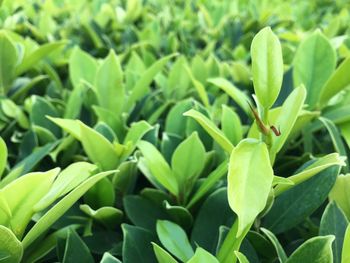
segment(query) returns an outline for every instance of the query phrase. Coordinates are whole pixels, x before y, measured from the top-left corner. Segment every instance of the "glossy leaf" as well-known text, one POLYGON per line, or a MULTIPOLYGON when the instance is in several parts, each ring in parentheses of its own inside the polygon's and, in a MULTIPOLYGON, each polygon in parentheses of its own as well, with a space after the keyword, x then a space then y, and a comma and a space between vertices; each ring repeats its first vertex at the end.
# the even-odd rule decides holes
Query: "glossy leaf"
POLYGON ((350 193, 348 189, 350 188, 350 174, 342 175, 342 174, 337 177, 337 178, 335 183, 329 195, 330 200, 334 200, 335 202, 339 207, 344 212, 347 217, 348 220, 350 220, 350 193))
POLYGON ((178 187, 175 176, 174 177, 171 169, 159 151, 151 143, 144 141, 140 141, 137 145, 144 157, 145 163, 147 166, 147 168, 158 182, 173 194, 176 195, 178 194, 178 187))
POLYGON ((157 259, 158 263, 177 263, 177 262, 168 252, 158 245, 156 243, 152 242, 153 249, 157 259))
POLYGON ((343 247, 342 251, 342 255, 341 262, 344 263, 348 262, 350 259, 350 250, 348 249, 350 246, 350 223, 347 228, 345 233, 343 247))
POLYGON ((272 31, 270 27, 266 27, 260 31, 254 38, 251 45, 252 70, 254 89, 255 93, 261 105, 266 109, 270 108, 276 100, 279 94, 281 88, 283 76, 283 66, 282 51, 280 43, 276 35, 272 31))
POLYGON ((188 116, 194 118, 208 133, 223 149, 229 153, 233 150, 234 146, 232 144, 220 130, 216 127, 214 123, 201 113, 195 110, 191 110, 184 113, 184 116, 188 116))
POLYGON ((295 123, 304 104, 306 96, 306 91, 304 87, 300 86, 291 93, 283 104, 278 117, 274 125, 280 129, 280 136, 274 136, 273 134, 272 141, 272 146, 270 151, 275 154, 280 151, 287 139, 295 123))
POLYGON ((11 230, 7 228, 4 226, 0 225, 0 262, 9 263, 18 263, 21 261, 23 253, 23 248, 21 243, 16 237, 11 230))
POLYGON ((243 128, 238 114, 230 108, 225 105, 222 106, 222 111, 221 124, 222 130, 227 138, 228 138, 233 145, 237 145, 239 142, 243 137, 243 128))
POLYGON ((188 261, 186 262, 189 263, 219 263, 219 261, 211 254, 205 250, 199 247, 198 247, 195 252, 194 256, 188 261))
POLYGON ((65 251, 62 263, 71 263, 80 261, 89 263, 93 263, 95 261, 94 260, 87 246, 77 234, 76 232, 71 230, 68 233, 66 244, 65 251))
POLYGON ((12 82, 14 77, 16 64, 17 64, 18 56, 16 48, 14 44, 4 32, 1 32, 0 35, 0 94, 4 96, 7 92, 12 82))
POLYGON ((277 252, 278 258, 280 263, 284 263, 287 259, 287 256, 282 246, 275 235, 270 231, 268 229, 262 228, 261 229, 261 230, 268 238, 275 248, 276 252, 277 252))
POLYGON ((245 228, 252 223, 260 212, 265 208, 268 196, 271 189, 273 178, 273 171, 270 164, 269 155, 266 145, 262 142, 252 139, 245 139, 238 144, 236 148, 232 152, 229 163, 228 186, 228 198, 230 207, 238 215, 238 227, 237 236, 240 236, 245 228))
POLYGON ((205 161, 205 149, 203 145, 196 132, 194 132, 185 140, 177 147, 173 154, 171 162, 171 166, 174 174, 178 180, 179 186, 185 185, 189 181, 193 180, 198 177, 201 171, 203 170, 205 161))
POLYGON ((235 254, 237 258, 240 263, 249 263, 249 262, 245 255, 242 253, 238 251, 235 251, 235 254))
POLYGON ((338 207, 335 202, 330 202, 327 206, 322 216, 320 225, 319 234, 324 236, 327 235, 334 235, 335 239, 332 245, 333 257, 333 262, 337 263, 341 263, 341 259, 343 243, 346 230, 349 223, 346 217, 342 211, 338 207))
POLYGON ((321 32, 317 30, 301 42, 295 55, 293 65, 293 75, 294 85, 297 86, 304 84, 307 91, 306 103, 312 108, 316 105, 319 99, 322 88, 334 71, 336 63, 336 55, 334 50, 330 43, 327 39, 321 32))
POLYGON ((109 171, 107 172, 100 173, 91 177, 85 181, 72 191, 63 198, 56 204, 37 221, 35 225, 31 228, 24 238, 22 242, 24 248, 26 248, 47 230, 49 229, 51 225, 55 222, 86 192, 90 188, 96 183, 103 178, 111 174, 115 173, 115 171, 109 171))
POLYGON ((307 258, 313 262, 326 263, 332 262, 333 258, 331 246, 335 236, 329 235, 324 237, 314 237, 310 239, 305 242, 295 251, 293 253, 288 259, 285 263, 296 263, 303 262, 307 258))
POLYGON ((158 220, 156 229, 159 239, 164 247, 174 255, 178 258, 183 261, 187 261, 192 257, 194 253, 192 248, 184 231, 184 230, 177 225, 169 221, 163 220, 158 220))
POLYGON ((321 105, 325 105, 330 99, 341 91, 345 88, 350 84, 350 76, 348 73, 350 69, 350 58, 347 58, 342 62, 336 70, 330 77, 322 88, 320 96, 320 100, 319 100, 321 105))
POLYGON ((100 66, 97 71, 95 82, 97 97, 100 106, 108 110, 115 112, 116 114, 120 114, 122 110, 125 99, 125 92, 123 84, 123 74, 118 57, 112 49, 108 55, 100 66))
POLYGON ((156 262, 156 260, 153 252, 151 243, 154 239, 154 235, 150 232, 142 228, 129 225, 123 223, 122 228, 124 237, 123 248, 123 263, 132 263, 136 262, 145 263, 152 263, 156 262))

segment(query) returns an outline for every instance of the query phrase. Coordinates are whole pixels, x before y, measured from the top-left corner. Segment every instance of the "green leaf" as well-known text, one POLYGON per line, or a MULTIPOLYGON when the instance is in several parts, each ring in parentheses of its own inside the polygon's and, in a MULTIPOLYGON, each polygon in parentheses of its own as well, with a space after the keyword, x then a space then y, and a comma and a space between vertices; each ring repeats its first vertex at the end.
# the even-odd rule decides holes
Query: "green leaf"
POLYGON ((38 48, 28 55, 26 55, 21 64, 19 64, 16 68, 16 75, 20 75, 31 68, 37 66, 37 65, 40 61, 51 53, 61 48, 66 45, 67 41, 63 40, 64 41, 60 41, 49 43, 47 43, 38 47, 38 48))
POLYGON ((60 173, 55 181, 52 186, 49 192, 35 205, 34 210, 36 211, 40 211, 44 209, 51 204, 57 199, 62 196, 66 194, 76 187, 81 183, 91 176, 93 171, 98 167, 90 163, 82 162, 78 162, 70 165, 60 173))
POLYGON ((47 118, 63 129, 63 130, 67 132, 77 139, 77 140, 81 140, 81 130, 79 122, 77 120, 63 119, 59 118, 55 118, 48 116, 45 117, 47 118))
POLYGON ((89 205, 83 204, 85 205, 80 205, 79 207, 84 213, 88 215, 92 218, 100 223, 101 223, 108 228, 112 229, 118 227, 121 221, 122 221, 123 213, 122 211, 114 207, 106 206, 100 208, 96 210, 93 210, 89 205))
POLYGON ((280 136, 272 136, 272 146, 270 152, 277 154, 283 146, 287 139, 296 121, 303 106, 306 96, 306 92, 305 87, 301 86, 295 89, 292 92, 285 101, 282 106, 278 117, 274 125, 279 128, 281 133, 280 136))
POLYGON ((335 183, 329 195, 330 200, 334 200, 336 203, 346 215, 348 220, 350 220, 350 191, 349 193, 350 185, 350 174, 342 175, 342 174, 337 177, 337 178, 335 183))
POLYGON ((185 69, 191 80, 193 85, 195 88, 198 94, 198 95, 202 102, 205 107, 209 108, 210 106, 210 104, 206 90, 203 84, 194 77, 192 73, 190 68, 188 67, 185 68, 185 69))
POLYGON ((207 80, 210 83, 218 87, 224 91, 226 93, 244 110, 247 115, 251 116, 251 111, 249 105, 250 100, 248 96, 243 92, 232 84, 232 83, 225 79, 221 78, 212 78, 207 80))
POLYGON ((243 136, 243 128, 238 114, 230 108, 225 105, 222 105, 222 111, 221 124, 222 130, 225 135, 230 141, 233 145, 236 145, 242 140, 243 136))
POLYGON ((124 196, 123 202, 126 213, 131 222, 135 225, 151 231, 154 231, 156 228, 156 223, 158 219, 164 219, 168 218, 168 217, 165 211, 162 207, 158 206, 153 202, 145 198, 138 196, 134 195, 124 196), (144 212, 147 211, 147 213, 144 212))
POLYGON ((114 206, 115 204, 115 191, 112 182, 107 178, 103 178, 88 190, 84 196, 84 202, 91 206, 94 209, 98 209, 102 207, 109 206, 114 206))
POLYGON ((213 255, 202 248, 200 247, 198 247, 195 252, 194 256, 188 261, 186 262, 189 263, 219 263, 219 261, 213 255))
POLYGON ((185 100, 179 102, 172 107, 167 115, 165 123, 165 130, 167 134, 174 134, 184 138, 185 135, 186 128, 187 122, 187 118, 183 116, 183 112, 184 113, 192 108, 193 104, 191 100, 185 100))
POLYGON ((192 248, 184 231, 184 230, 177 225, 169 221, 165 220, 158 220, 156 228, 159 239, 164 247, 174 255, 178 258, 183 261, 187 261, 192 257, 194 253, 192 248))
POLYGON ((342 211, 338 207, 335 202, 331 201, 327 206, 322 216, 320 224, 319 235, 325 236, 328 235, 335 235, 335 240, 332 245, 334 263, 341 263, 342 248, 346 229, 349 223, 346 217, 342 211))
POLYGON ((299 247, 293 253, 288 259, 285 263, 294 263, 305 262, 305 258, 313 262, 322 263, 326 263, 333 262, 333 258, 331 246, 334 240, 334 236, 330 235, 329 236, 321 237, 320 236, 311 238, 305 242, 299 247))
POLYGON ((157 259, 158 263, 177 263, 177 262, 168 252, 158 245, 156 243, 152 242, 153 249, 157 259))
MULTIPOLYGON (((337 152, 342 156, 347 156, 347 153, 343 142, 338 128, 337 128, 333 122, 323 117, 319 117, 319 120, 323 123, 327 130, 330 136, 334 147, 337 152)), ((349 162, 345 159, 346 165, 348 166, 349 162)), ((349 167, 347 167, 347 168, 348 169, 349 167)))
POLYGON ((142 228, 129 225, 125 224, 122 224, 122 228, 124 237, 123 247, 122 251, 123 255, 123 263, 133 263, 137 262, 142 263, 152 263, 156 262, 152 248, 151 242, 155 239, 154 235, 150 232, 142 228))
POLYGON ((166 161, 161 154, 157 149, 157 148, 150 143, 145 141, 140 141, 137 145, 144 157, 144 163, 149 171, 150 171, 152 175, 159 183, 176 196, 178 195, 178 185, 171 169, 166 161))
POLYGON ((282 246, 275 235, 270 231, 268 229, 262 228, 261 227, 261 231, 266 235, 273 245, 274 246, 278 256, 279 260, 280 263, 282 263, 286 262, 287 258, 287 256, 282 246))
POLYGON ((44 233, 45 231, 49 229, 51 225, 57 221, 64 213, 96 183, 103 178, 107 176, 116 172, 117 171, 110 171, 106 172, 100 173, 91 177, 85 181, 64 197, 39 219, 33 227, 29 231, 24 238, 22 242, 24 248, 28 247, 28 246, 44 233))
POLYGON ((11 230, 7 228, 4 226, 0 225, 0 262, 5 263, 19 263, 21 260, 23 253, 23 248, 21 243, 16 237, 11 230))
POLYGON ((252 72, 253 78, 254 90, 260 104, 266 109, 270 108, 276 100, 279 94, 281 88, 283 76, 283 63, 281 46, 277 36, 272 31, 270 27, 266 27, 260 31, 254 38, 251 45, 252 72))
POLYGON ((2 138, 0 136, 0 179, 6 167, 7 163, 7 154, 8 156, 7 148, 6 144, 2 138))
POLYGON ((149 89, 149 85, 150 85, 153 79, 163 68, 170 59, 177 55, 178 54, 172 54, 167 56, 160 59, 153 64, 142 74, 140 78, 136 83, 132 90, 127 102, 126 106, 126 110, 130 110, 133 105, 136 101, 140 99, 147 93, 149 89))
POLYGON ((17 50, 15 46, 12 42, 4 32, 1 32, 0 35, 0 95, 4 95, 9 89, 14 77, 15 71, 16 66, 18 58, 17 50))
POLYGON ((185 140, 177 147, 172 156, 171 165, 174 174, 178 182, 179 187, 183 187, 190 182, 193 182, 200 174, 204 167, 205 159, 205 150, 204 146, 198 136, 197 132, 194 132, 185 140))
POLYGON ((293 67, 293 75, 294 85, 297 86, 304 84, 307 91, 306 103, 312 108, 316 106, 321 94, 322 88, 334 71, 336 64, 336 53, 328 40, 318 29, 315 32, 302 41, 298 48, 294 58, 293 67))
POLYGON ((102 135, 96 131, 79 121, 80 127, 81 137, 81 141, 84 149, 86 153, 91 160, 93 162, 101 166, 104 171, 117 168, 119 161, 119 156, 112 144, 102 135))
POLYGON ((103 62, 98 69, 96 76, 95 82, 97 97, 100 106, 106 109, 114 112, 118 115, 122 113, 123 106, 125 99, 125 92, 123 82, 123 74, 119 60, 115 53, 111 48, 109 54, 103 62))
POLYGON ((262 225, 274 233, 278 234, 290 229, 302 222, 304 220, 323 204, 334 184, 339 172, 339 167, 330 167, 314 176, 310 179, 284 192, 275 199, 272 207, 267 214, 264 216, 262 225))
POLYGON ((276 196, 277 196, 283 192, 309 179, 320 172, 328 168, 329 167, 337 165, 338 166, 345 166, 344 157, 340 157, 338 153, 333 153, 322 157, 316 160, 310 165, 300 172, 287 178, 289 180, 294 184, 289 185, 285 185, 287 184, 277 186, 274 190, 276 196))
POLYGON ((102 259, 101 259, 100 263, 123 263, 120 260, 112 256, 109 252, 105 252, 103 255, 102 259))
POLYGON ((231 153, 234 147, 231 143, 226 137, 223 132, 218 129, 213 122, 206 117, 206 116, 199 112, 195 110, 189 110, 182 115, 187 116, 194 118, 208 133, 226 152, 231 153))
POLYGON ((25 230, 27 225, 30 221, 35 212, 34 207, 37 202, 46 195, 51 187, 53 182, 55 178, 59 172, 59 168, 55 168, 46 172, 39 172, 27 174, 12 182, 0 190, 1 195, 3 196, 11 212, 10 222, 8 223, 15 235, 19 238, 21 238, 25 230))
POLYGON ((336 70, 330 77, 322 88, 319 101, 322 106, 327 104, 328 101, 334 96, 347 87, 350 83, 350 76, 348 73, 350 69, 350 57, 349 57, 344 60, 336 70))
POLYGON ((215 253, 219 237, 219 230, 220 226, 224 225, 229 226, 232 224, 233 215, 231 210, 228 204, 227 197, 227 192, 226 188, 221 188, 209 195, 209 196, 204 202, 202 206, 201 206, 193 224, 191 236, 191 243, 196 244, 201 247, 214 254, 215 253))
POLYGON ((240 142, 232 152, 229 163, 228 184, 228 199, 230 207, 238 215, 238 227, 237 236, 239 236, 243 233, 244 229, 252 223, 260 212, 265 208, 272 184, 273 178, 273 171, 270 164, 269 155, 266 144, 253 139, 245 139, 240 142))
POLYGON ((212 189, 215 184, 224 176, 226 175, 228 168, 227 161, 225 160, 214 170, 209 174, 207 178, 205 178, 203 183, 202 183, 189 202, 186 207, 189 209, 190 208, 204 196, 208 191, 212 189))
POLYGON ((70 230, 68 233, 65 249, 64 254, 63 261, 61 262, 65 263, 84 262, 91 263, 95 262, 87 246, 77 234, 74 230, 70 230))
POLYGON ((245 255, 242 253, 238 251, 236 251, 234 252, 236 256, 240 263, 249 263, 249 262, 245 255))
POLYGON ((344 238, 344 241, 342 251, 342 255, 341 262, 344 263, 349 262, 350 258, 350 250, 348 249, 350 246, 350 223, 347 227, 344 238))
POLYGON ((169 217, 172 221, 185 228, 185 229, 189 229, 192 225, 193 221, 193 218, 190 212, 185 207, 178 205, 172 205, 166 200, 164 200, 163 203, 164 209, 165 207, 166 212, 169 216, 169 217))
POLYGON ((135 149, 137 144, 147 132, 153 129, 153 128, 148 122, 144 121, 138 121, 140 122, 132 123, 130 128, 124 139, 123 144, 126 145, 130 144, 131 145, 128 150, 123 154, 125 158, 131 154, 135 149))
POLYGON ((98 65, 96 60, 87 53, 83 51, 78 47, 75 47, 69 59, 69 76, 75 90, 79 86, 81 81, 84 81, 92 85, 95 83, 95 78, 97 70, 98 65))

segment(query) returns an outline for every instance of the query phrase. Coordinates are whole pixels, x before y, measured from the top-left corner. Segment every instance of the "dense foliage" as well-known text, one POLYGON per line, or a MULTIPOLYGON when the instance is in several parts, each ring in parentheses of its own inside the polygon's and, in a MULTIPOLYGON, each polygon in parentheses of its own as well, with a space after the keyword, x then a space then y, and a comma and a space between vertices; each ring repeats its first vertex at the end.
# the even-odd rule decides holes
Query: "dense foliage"
POLYGON ((350 263, 350 177, 348 161, 350 142, 350 5, 347 0, 310 0, 306 1, 258 0, 188 0, 2 0, 0 11, 0 262, 78 262, 171 263, 176 262, 205 263, 265 262, 298 263, 350 263))

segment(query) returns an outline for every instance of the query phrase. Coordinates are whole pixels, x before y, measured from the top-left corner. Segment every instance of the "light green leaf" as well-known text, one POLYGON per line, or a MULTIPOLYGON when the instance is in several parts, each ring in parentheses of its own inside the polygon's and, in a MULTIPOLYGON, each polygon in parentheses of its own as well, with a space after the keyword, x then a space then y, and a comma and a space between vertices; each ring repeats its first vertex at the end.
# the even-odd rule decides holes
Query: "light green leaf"
POLYGON ((349 192, 350 186, 350 174, 342 175, 342 174, 337 177, 337 178, 335 183, 330 193, 329 194, 329 199, 335 201, 337 205, 341 208, 347 217, 348 220, 350 220, 350 190, 349 192))
POLYGON ((37 66, 37 65, 40 61, 51 53, 61 48, 65 45, 66 45, 67 41, 56 41, 58 42, 47 43, 38 47, 38 48, 28 55, 26 55, 21 64, 19 64, 16 68, 16 75, 20 75, 31 68, 37 66))
POLYGON ((96 210, 93 210, 89 205, 85 204, 84 205, 80 205, 79 208, 86 214, 95 220, 110 228, 115 228, 119 225, 121 221, 123 216, 123 212, 120 210, 114 207, 106 206, 100 208, 96 210))
POLYGON ((157 259, 158 263, 177 263, 177 261, 164 249, 158 245, 156 243, 152 242, 153 249, 157 259))
POLYGON ((214 170, 211 172, 198 189, 195 193, 190 201, 187 205, 188 210, 190 208, 204 196, 210 190, 211 190, 214 185, 225 175, 226 175, 228 168, 227 161, 225 160, 214 170))
POLYGON ((0 35, 0 95, 4 95, 7 92, 11 85, 14 77, 16 64, 18 59, 17 50, 15 46, 12 42, 4 32, 1 32, 0 35))
POLYGON ((190 78, 192 82, 192 83, 196 90, 198 94, 198 95, 202 102, 204 106, 208 108, 210 105, 210 104, 206 90, 203 84, 194 77, 192 73, 190 68, 188 67, 186 67, 186 71, 190 78))
POLYGON ((284 263, 287 259, 287 256, 282 246, 275 235, 270 231, 268 229, 262 228, 261 227, 261 231, 266 235, 273 245, 274 246, 278 256, 279 260, 280 263, 284 263))
POLYGON ((120 260, 112 256, 109 252, 105 252, 103 255, 102 259, 101 259, 100 263, 123 263, 120 260))
POLYGON ((69 76, 74 88, 78 87, 81 81, 85 81, 90 84, 93 85, 94 83, 98 65, 97 66, 97 61, 87 53, 83 51, 78 47, 75 47, 69 59, 69 76))
POLYGON ((98 69, 95 81, 95 85, 98 101, 100 106, 108 110, 115 112, 117 115, 121 113, 125 99, 125 92, 123 82, 123 74, 119 60, 115 53, 111 48, 109 54, 103 62, 98 69))
POLYGON ((194 256, 188 261, 186 262, 189 263, 219 263, 219 262, 214 255, 213 257, 213 255, 202 248, 198 247, 195 252, 194 256))
POLYGON ((296 263, 305 262, 305 258, 313 262, 322 263, 328 263, 333 262, 332 248, 331 247, 334 240, 334 235, 329 235, 323 237, 319 236, 311 238, 305 242, 293 252, 293 253, 288 259, 285 263, 296 263))
POLYGON ((270 108, 276 100, 279 94, 281 88, 283 76, 283 63, 281 46, 278 38, 272 31, 270 27, 266 27, 260 31, 254 38, 251 45, 252 72, 253 76, 254 91, 261 105, 266 109, 270 108))
POLYGON ((86 153, 91 161, 101 166, 104 171, 117 168, 119 161, 119 156, 112 144, 102 135, 93 129, 89 127, 83 123, 79 121, 80 126, 81 138, 81 142, 86 153))
POLYGON ((167 56, 160 59, 153 64, 142 74, 140 78, 136 83, 133 89, 132 90, 127 102, 126 106, 126 110, 130 110, 130 109, 136 101, 140 99, 147 93, 149 89, 149 85, 150 85, 153 79, 163 68, 170 59, 177 55, 178 54, 173 54, 168 56, 167 56))
POLYGON ((308 166, 302 171, 294 175, 287 178, 289 180, 294 183, 291 185, 279 185, 274 189, 275 193, 276 196, 289 189, 296 185, 297 185, 309 179, 315 175, 329 167, 336 165, 343 166, 345 165, 345 161, 344 163, 345 158, 338 155, 340 154, 336 153, 333 153, 322 157, 318 159, 310 165, 308 166))
POLYGON ((288 97, 282 106, 278 117, 276 121, 273 125, 280 129, 281 135, 279 136, 274 136, 273 134, 272 140, 272 144, 270 152, 277 154, 283 146, 287 139, 296 121, 303 106, 306 96, 306 92, 305 87, 301 86, 295 89, 288 97))
POLYGON ((350 243, 350 223, 347 228, 345 233, 343 246, 342 251, 342 257, 341 261, 342 263, 346 263, 350 261, 350 249, 349 251, 350 243))
POLYGON ((205 159, 205 150, 204 146, 199 138, 198 133, 194 132, 185 140, 177 147, 172 156, 171 165, 174 174, 177 180, 180 187, 186 185, 190 180, 190 182, 196 179, 204 167, 205 159))
POLYGON ((21 260, 23 253, 23 248, 21 243, 11 231, 10 229, 9 229, 4 226, 0 225, 0 262, 5 263, 19 263, 21 260))
POLYGON ((247 114, 247 115, 251 115, 251 113, 250 108, 248 103, 250 100, 248 96, 243 92, 232 84, 232 83, 225 79, 221 78, 213 78, 206 80, 210 83, 216 86, 221 89, 231 97, 247 114))
POLYGON ((54 223, 80 198, 96 183, 103 178, 107 176, 116 172, 117 171, 109 171, 103 172, 98 174, 91 177, 85 181, 72 191, 63 198, 54 206, 39 219, 36 223, 29 231, 24 238, 22 242, 24 248, 26 248, 46 231, 50 228, 53 223, 54 223))
POLYGON ((183 261, 187 261, 192 257, 194 253, 185 232, 182 228, 175 224, 169 221, 165 220, 158 220, 156 228, 159 239, 164 247, 174 255, 178 258, 183 261))
POLYGON ((98 168, 97 166, 86 162, 78 162, 70 165, 61 172, 57 177, 50 190, 34 207, 34 211, 40 211, 44 209, 51 204, 57 199, 62 196, 66 194, 77 186, 91 176, 93 171, 98 168))
POLYGON ((0 179, 6 167, 7 163, 7 154, 8 156, 7 148, 6 144, 2 138, 0 136, 0 179))
POLYGON ((153 128, 148 122, 144 121, 138 121, 140 122, 132 123, 124 139, 123 144, 126 145, 130 144, 130 146, 128 150, 124 153, 124 157, 126 157, 131 154, 134 150, 136 146, 136 145, 148 131, 152 130, 153 128))
POLYGON ((81 140, 81 131, 79 123, 77 120, 63 119, 59 118, 55 118, 48 116, 46 116, 46 117, 64 130, 70 134, 78 140, 81 140))
POLYGON ((11 212, 12 216, 10 220, 9 225, 14 233, 18 238, 21 238, 24 232, 27 225, 30 221, 35 212, 34 207, 37 202, 46 195, 51 187, 54 180, 61 169, 57 168, 46 172, 42 172, 30 173, 23 176, 17 179, 4 187, 0 191, 2 195, 6 201, 11 212))
POLYGON ((240 236, 246 227, 250 225, 261 211, 265 208, 269 193, 271 189, 273 178, 273 171, 270 162, 269 155, 266 144, 253 139, 246 139, 241 141, 233 151, 232 151, 229 164, 228 183, 228 199, 230 207, 238 215, 238 227, 237 236, 240 236))
POLYGON ((335 95, 345 88, 350 84, 350 74, 348 74, 350 70, 350 57, 348 57, 348 58, 344 60, 336 70, 330 77, 323 87, 321 91, 319 102, 322 105, 326 105, 329 100, 335 95))
POLYGON ((230 141, 233 145, 236 145, 242 140, 243 136, 243 130, 241 122, 238 114, 230 108, 225 105, 222 105, 222 113, 221 124, 222 130, 225 135, 230 141))
POLYGON ((176 196, 178 195, 178 187, 175 176, 174 176, 172 171, 168 164, 161 154, 157 149, 157 148, 150 143, 145 141, 140 141, 137 145, 144 157, 144 162, 147 168, 151 173, 154 178, 163 186, 173 194, 176 196))
POLYGON ((249 262, 245 255, 242 253, 238 251, 234 251, 235 254, 240 263, 249 263, 249 262))
POLYGON ((317 29, 315 32, 302 41, 298 48, 294 58, 293 66, 293 75, 294 85, 297 86, 304 84, 307 91, 306 103, 312 108, 317 104, 322 90, 322 88, 333 72, 336 64, 336 54, 327 38, 317 29))
POLYGON ((201 113, 193 109, 188 111, 183 114, 184 116, 188 116, 194 118, 208 133, 226 152, 231 153, 234 147, 230 141, 229 141, 221 130, 217 128, 215 124, 204 115, 201 113))

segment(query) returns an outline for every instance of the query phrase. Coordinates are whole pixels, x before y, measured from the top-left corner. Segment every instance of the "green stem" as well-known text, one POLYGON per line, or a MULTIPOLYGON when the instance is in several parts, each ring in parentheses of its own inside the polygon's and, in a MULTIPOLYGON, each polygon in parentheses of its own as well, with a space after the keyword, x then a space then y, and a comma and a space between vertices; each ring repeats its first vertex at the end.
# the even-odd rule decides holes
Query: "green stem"
POLYGON ((239 251, 240 246, 244 238, 248 232, 250 228, 253 223, 247 226, 247 227, 239 237, 236 237, 238 228, 238 218, 237 218, 228 233, 217 255, 219 262, 224 263, 236 263, 237 258, 234 252, 235 251, 239 251))

